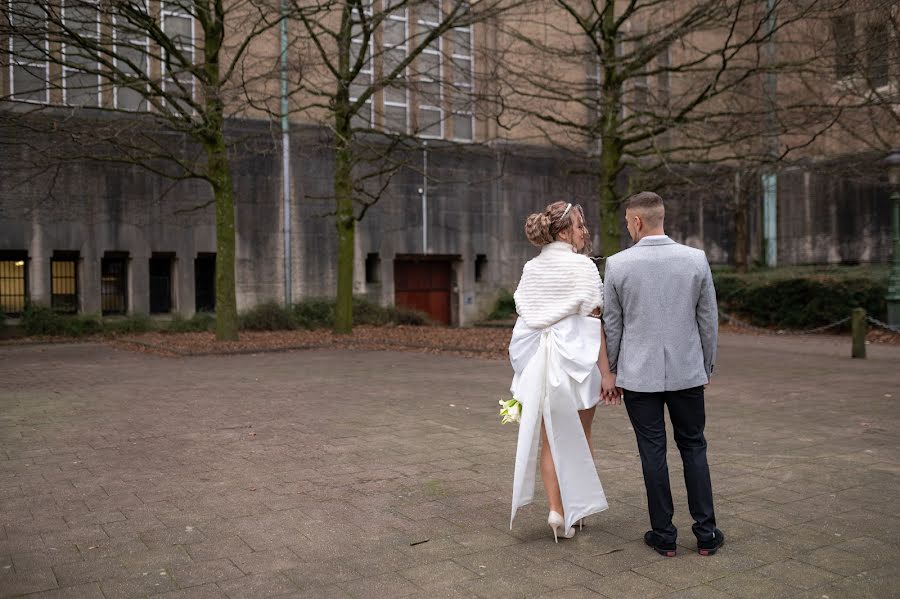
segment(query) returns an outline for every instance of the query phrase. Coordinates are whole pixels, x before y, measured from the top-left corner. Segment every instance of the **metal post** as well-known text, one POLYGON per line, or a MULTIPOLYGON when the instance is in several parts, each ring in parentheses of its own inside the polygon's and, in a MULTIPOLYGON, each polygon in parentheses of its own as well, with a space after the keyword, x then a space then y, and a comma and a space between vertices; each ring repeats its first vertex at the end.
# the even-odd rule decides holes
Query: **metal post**
POLYGON ((428 238, 427 234, 428 230, 427 222, 428 206, 427 200, 428 192, 428 154, 427 141, 423 141, 423 171, 422 200, 422 253, 428 255, 428 238))
POLYGON ((892 326, 900 326, 900 190, 895 189, 891 195, 892 205, 892 254, 890 275, 888 281, 888 290, 886 295, 888 324, 892 326))
POLYGON ((288 9, 287 0, 281 0, 280 49, 281 106, 282 154, 282 187, 284 254, 284 297, 285 307, 290 307, 292 303, 292 270, 291 217, 290 152, 288 90, 288 30, 287 15, 288 9))
MULTIPOLYGON (((777 104, 777 77, 771 66, 775 63, 776 49, 774 36, 776 24, 775 0, 766 0, 766 10, 768 15, 765 24, 765 30, 768 37, 766 45, 767 64, 768 70, 765 76, 765 90, 768 103, 768 137, 769 147, 768 152, 770 160, 774 163, 778 156, 778 135, 775 114, 777 104)), ((777 265, 777 175, 774 171, 763 175, 763 191, 764 195, 763 212, 764 256, 767 267, 773 267, 777 265)))
POLYGON ((886 296, 888 324, 892 326, 900 326, 900 148, 896 148, 884 161, 888 171, 891 188, 892 214, 892 251, 890 275, 888 281, 888 288, 886 296))
POLYGON ((858 358, 862 359, 866 358, 866 349, 865 345, 867 330, 867 320, 865 310, 861 308, 854 308, 851 313, 852 333, 852 350, 851 354, 852 358, 858 358))

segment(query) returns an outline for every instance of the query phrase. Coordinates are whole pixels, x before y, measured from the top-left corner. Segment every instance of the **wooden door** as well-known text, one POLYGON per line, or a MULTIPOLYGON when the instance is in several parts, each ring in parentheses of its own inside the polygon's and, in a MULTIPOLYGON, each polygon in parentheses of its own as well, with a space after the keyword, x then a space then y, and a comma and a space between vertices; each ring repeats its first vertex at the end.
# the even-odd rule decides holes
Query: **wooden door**
POLYGON ((447 325, 451 324, 451 310, 452 270, 450 261, 444 260, 396 260, 394 270, 395 294, 395 305, 414 309, 426 313, 433 321, 447 325))

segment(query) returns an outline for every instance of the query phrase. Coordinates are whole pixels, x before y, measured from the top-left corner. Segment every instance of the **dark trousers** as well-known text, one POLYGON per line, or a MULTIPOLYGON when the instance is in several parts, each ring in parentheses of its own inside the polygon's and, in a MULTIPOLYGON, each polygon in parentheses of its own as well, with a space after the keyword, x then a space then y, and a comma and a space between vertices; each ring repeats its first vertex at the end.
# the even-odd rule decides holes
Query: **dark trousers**
POLYGON ((674 511, 666 455, 666 437, 664 406, 667 406, 674 431, 674 438, 682 459, 690 513, 694 520, 693 531, 699 541, 712 540, 716 526, 711 483, 707 457, 707 445, 704 435, 705 419, 704 388, 701 386, 684 390, 648 393, 624 390, 624 400, 636 437, 642 465, 652 529, 666 542, 675 542, 678 532, 672 521, 674 511))

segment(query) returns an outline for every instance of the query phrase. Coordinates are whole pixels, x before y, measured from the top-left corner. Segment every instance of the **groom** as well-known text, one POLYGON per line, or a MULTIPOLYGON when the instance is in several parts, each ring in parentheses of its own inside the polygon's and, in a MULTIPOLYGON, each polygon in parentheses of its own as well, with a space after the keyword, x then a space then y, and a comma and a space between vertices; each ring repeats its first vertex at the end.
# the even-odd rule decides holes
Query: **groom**
POLYGON ((674 511, 666 458, 666 438, 664 406, 668 407, 676 443, 681 454, 690 512, 694 520, 693 530, 700 555, 713 555, 724 544, 724 535, 716 526, 704 428, 705 424, 704 391, 712 373, 716 351, 718 322, 716 298, 709 266, 704 252, 677 243, 664 234, 664 201, 654 192, 641 192, 627 199, 625 205, 626 224, 635 246, 607 258, 605 271, 603 320, 610 368, 616 375, 616 385, 623 390, 626 408, 634 430, 642 463, 652 529, 645 534, 645 542, 663 556, 675 557, 677 530, 672 521, 674 511))

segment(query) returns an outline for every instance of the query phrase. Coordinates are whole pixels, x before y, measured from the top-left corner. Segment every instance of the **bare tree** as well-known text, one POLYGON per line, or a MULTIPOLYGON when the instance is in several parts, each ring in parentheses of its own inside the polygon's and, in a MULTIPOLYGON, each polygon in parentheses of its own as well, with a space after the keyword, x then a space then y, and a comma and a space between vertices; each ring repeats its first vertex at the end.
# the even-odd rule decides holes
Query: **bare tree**
POLYGON ((309 120, 321 123, 330 131, 329 145, 334 156, 334 215, 338 240, 335 332, 348 333, 352 327, 352 303, 355 226, 384 193, 393 175, 410 163, 408 159, 420 138, 456 138, 473 141, 480 92, 476 93, 475 27, 494 19, 505 8, 499 0, 482 0, 476 4, 463 0, 345 0, 299 9, 297 45, 307 50, 298 56, 298 79, 293 109, 309 120))
POLYGON ((596 159, 601 223, 601 252, 606 256, 621 249, 618 210, 624 188, 622 178, 663 170, 671 174, 684 166, 727 165, 744 171, 774 169, 778 163, 799 154, 832 128, 845 111, 829 100, 796 91, 803 80, 814 88, 824 61, 822 37, 813 47, 803 35, 829 21, 833 3, 808 0, 696 0, 676 3, 657 0, 604 1, 588 3, 552 0, 549 16, 524 13, 504 20, 508 52, 525 58, 508 61, 503 84, 507 110, 506 124, 512 131, 529 125, 540 138, 593 155, 596 159), (789 85, 778 86, 787 77, 789 85))
POLYGON ((83 159, 136 165, 173 180, 200 179, 210 187, 215 209, 216 243, 216 335, 221 340, 238 338, 235 286, 235 243, 234 188, 228 151, 233 141, 225 128, 229 119, 247 114, 249 95, 267 93, 262 82, 277 64, 278 54, 259 50, 287 15, 274 0, 8 0, 1 13, 5 65, 10 68, 11 81, 3 100, 1 123, 14 131, 5 138, 25 145, 45 159, 83 159), (172 144, 171 132, 185 136, 192 144, 172 144))

